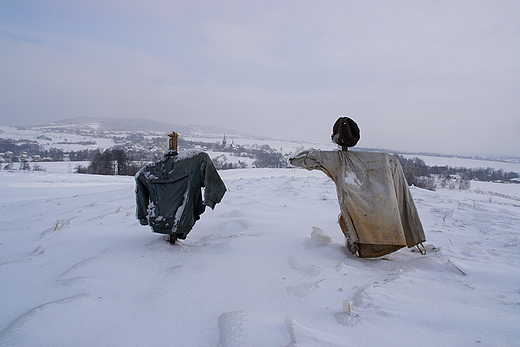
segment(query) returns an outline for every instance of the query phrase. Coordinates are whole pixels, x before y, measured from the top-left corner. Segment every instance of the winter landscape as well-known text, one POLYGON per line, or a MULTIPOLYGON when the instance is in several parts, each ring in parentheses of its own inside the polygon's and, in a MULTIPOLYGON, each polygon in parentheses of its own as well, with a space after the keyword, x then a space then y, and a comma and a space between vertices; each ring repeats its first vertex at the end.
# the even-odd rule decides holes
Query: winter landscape
MULTIPOLYGON (((7 1, 0 2, 0 346, 57 347, 65 346, 292 347, 520 346, 520 1, 381 1, 211 1, 156 0, 140 1, 7 1), (349 116, 360 129, 359 143, 351 150, 393 154, 401 165, 427 236, 422 250, 404 248, 377 258, 359 258, 346 251, 344 236, 337 221, 340 211, 335 184, 323 173, 291 167, 288 158, 306 149, 335 150, 358 141, 355 124, 337 133, 336 121, 349 116), (200 151, 207 153, 228 189, 221 202, 203 214, 187 238, 173 244, 136 220, 135 175, 147 164, 161 160, 172 132, 185 159, 200 151)), ((146 174, 147 179, 171 183, 170 170, 146 174)), ((148 204, 158 220, 170 223, 159 204, 148 204)), ((168 201, 186 201, 179 191, 167 191, 168 201)), ((382 178, 375 197, 392 190, 382 178)), ((195 170, 180 170, 179 180, 188 181, 195 170)), ((359 186, 360 179, 346 174, 344 183, 359 186)), ((384 212, 374 218, 389 231, 384 212)), ((382 210, 393 210, 381 202, 382 210)))
MULTIPOLYGON (((7 346, 430 346, 518 346, 520 339, 520 229, 520 184, 472 181, 469 190, 438 188, 434 191, 410 187, 426 233, 426 256, 407 248, 378 259, 360 259, 345 252, 343 236, 336 221, 339 211, 334 183, 321 172, 292 168, 248 168, 219 171, 228 189, 221 204, 202 215, 187 239, 172 246, 162 236, 139 224, 135 218, 135 185, 133 176, 112 176, 75 173, 70 161, 41 163, 45 171, 23 170, 0 170, 1 215, 0 238, 0 346, 7 346)), ((428 165, 481 166, 520 172, 520 163, 422 156, 428 165)), ((329 149, 332 145, 265 141, 275 148, 285 147, 284 152, 311 145, 329 149)), ((3 126, 4 134, 14 130, 3 126)))

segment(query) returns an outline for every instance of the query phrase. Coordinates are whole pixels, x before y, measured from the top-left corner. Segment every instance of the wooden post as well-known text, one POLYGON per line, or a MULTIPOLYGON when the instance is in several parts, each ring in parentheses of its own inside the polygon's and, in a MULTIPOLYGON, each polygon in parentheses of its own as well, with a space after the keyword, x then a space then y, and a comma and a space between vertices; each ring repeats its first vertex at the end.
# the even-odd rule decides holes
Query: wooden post
POLYGON ((178 133, 174 132, 171 132, 173 133, 167 135, 171 138, 169 138, 168 147, 169 150, 177 150, 178 148, 178 133))

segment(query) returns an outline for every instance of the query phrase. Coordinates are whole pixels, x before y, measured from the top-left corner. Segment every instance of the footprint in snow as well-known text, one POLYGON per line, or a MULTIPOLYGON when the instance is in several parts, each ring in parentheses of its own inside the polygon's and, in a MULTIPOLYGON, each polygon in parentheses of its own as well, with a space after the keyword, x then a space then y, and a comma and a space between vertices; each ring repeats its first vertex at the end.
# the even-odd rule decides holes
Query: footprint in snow
POLYGON ((173 274, 179 271, 182 267, 182 265, 177 265, 175 266, 170 267, 167 269, 167 273, 169 274, 173 274))
POLYGON ((289 265, 296 271, 302 274, 310 277, 314 277, 318 276, 321 272, 320 268, 314 265, 308 264, 303 264, 298 262, 295 258, 291 257, 290 257, 288 261, 289 261, 289 265))
POLYGON ((320 280, 315 282, 309 283, 301 283, 294 285, 293 285, 286 287, 286 290, 291 294, 298 297, 304 297, 308 295, 313 291, 316 289, 321 287, 319 283, 323 281, 326 279, 322 279, 320 280))
POLYGON ((235 220, 230 220, 223 223, 223 228, 222 226, 223 231, 238 231, 248 229, 251 227, 251 223, 249 220, 243 219, 233 219, 235 220))
POLYGON ((99 257, 90 257, 72 266, 63 272, 59 277, 63 277, 70 273, 86 267, 90 265, 96 261, 99 260, 99 257))
POLYGON ((65 305, 71 302, 84 298, 89 297, 91 293, 81 293, 72 296, 50 302, 45 303, 35 307, 13 320, 2 330, 0 332, 0 345, 2 346, 15 345, 15 341, 17 341, 19 336, 27 329, 23 326, 30 326, 30 320, 36 316, 41 315, 41 312, 45 312, 48 308, 53 307, 59 305, 65 305))
POLYGON ((78 284, 84 283, 87 279, 87 277, 79 276, 78 277, 74 277, 65 279, 59 279, 54 282, 56 283, 63 286, 72 286, 78 284))
POLYGON ((219 333, 220 337, 219 342, 219 347, 224 347, 243 346, 242 342, 244 337, 243 327, 246 317, 246 312, 242 310, 237 311, 233 311, 224 313, 219 316, 218 321, 219 333))
POLYGON ((354 345, 346 341, 344 337, 330 334, 324 331, 319 330, 314 327, 306 326, 292 319, 288 316, 285 316, 284 319, 286 327, 290 337, 290 343, 285 347, 310 346, 345 347, 354 345))
POLYGON ((229 212, 221 214, 220 217, 227 218, 239 218, 244 216, 244 212, 241 210, 234 210, 229 212))

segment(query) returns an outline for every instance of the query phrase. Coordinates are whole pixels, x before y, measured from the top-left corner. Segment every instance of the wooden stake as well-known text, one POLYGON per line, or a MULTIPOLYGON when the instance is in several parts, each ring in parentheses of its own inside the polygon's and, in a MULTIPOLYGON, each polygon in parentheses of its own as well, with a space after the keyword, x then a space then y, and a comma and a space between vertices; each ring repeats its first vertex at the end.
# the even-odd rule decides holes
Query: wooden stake
POLYGON ((169 150, 177 150, 178 148, 178 133, 174 132, 171 132, 173 133, 167 135, 171 138, 169 138, 169 143, 168 141, 169 146, 169 150))

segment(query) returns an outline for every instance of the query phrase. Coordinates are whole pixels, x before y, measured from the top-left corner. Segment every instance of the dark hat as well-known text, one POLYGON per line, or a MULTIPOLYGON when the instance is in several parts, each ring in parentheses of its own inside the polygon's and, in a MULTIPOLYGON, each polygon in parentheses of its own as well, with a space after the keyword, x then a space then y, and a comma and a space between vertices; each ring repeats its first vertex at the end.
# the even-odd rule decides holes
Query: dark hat
POLYGON ((340 117, 335 123, 333 127, 333 132, 331 136, 332 141, 343 147, 354 147, 360 139, 360 131, 358 125, 351 119, 347 117, 340 117))

